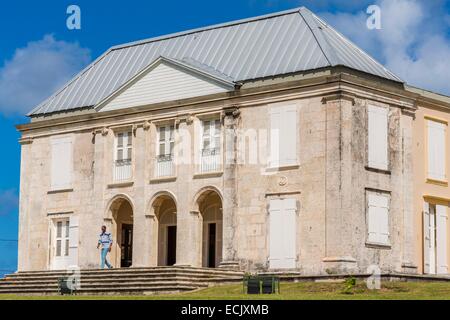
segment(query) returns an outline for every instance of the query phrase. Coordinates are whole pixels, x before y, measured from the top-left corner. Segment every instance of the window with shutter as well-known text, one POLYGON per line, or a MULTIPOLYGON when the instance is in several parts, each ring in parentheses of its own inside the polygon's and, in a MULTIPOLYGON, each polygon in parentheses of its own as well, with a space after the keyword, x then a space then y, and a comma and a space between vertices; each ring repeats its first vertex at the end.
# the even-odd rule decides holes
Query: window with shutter
POLYGON ((368 191, 367 194, 367 226, 368 230, 367 241, 368 244, 383 245, 390 245, 389 232, 389 205, 390 198, 388 194, 370 191, 368 191))
POLYGON ((427 125, 428 147, 427 154, 428 152, 428 178, 433 180, 446 181, 446 130, 447 124, 436 121, 431 120, 427 120, 427 125))
POLYGON ((159 126, 158 129, 158 157, 170 157, 173 155, 174 145, 174 126, 168 126, 170 125, 166 126, 159 126))
POLYGON ((269 266, 273 269, 292 268, 296 267, 296 203, 296 199, 290 198, 292 199, 274 199, 270 201, 269 212, 269 266))
POLYGON ((72 184, 73 166, 73 154, 72 137, 56 137, 51 140, 51 189, 54 190, 66 189, 71 188, 72 184))
POLYGON ((120 132, 116 133, 115 139, 114 162, 114 181, 120 181, 131 179, 132 150, 132 131, 128 132, 120 132))
POLYGON ((159 126, 157 130, 158 135, 156 167, 155 168, 155 176, 158 177, 170 176, 174 175, 173 161, 174 145, 174 126, 167 125, 165 126, 159 126))
POLYGON ((201 128, 201 172, 211 172, 220 170, 221 160, 221 123, 219 119, 215 119, 211 120, 203 120, 201 128))
POLYGON ((297 165, 297 138, 299 131, 297 127, 297 109, 296 105, 289 105, 285 106, 272 106, 269 113, 270 115, 270 143, 269 166, 275 168, 284 166, 297 165))
POLYGON ((388 170, 388 108, 369 105, 368 108, 368 167, 383 170, 388 170))
POLYGON ((447 206, 440 205, 436 205, 436 258, 437 256, 436 262, 437 274, 448 274, 448 259, 447 254, 448 232, 448 227, 447 222, 448 218, 447 213, 447 206))

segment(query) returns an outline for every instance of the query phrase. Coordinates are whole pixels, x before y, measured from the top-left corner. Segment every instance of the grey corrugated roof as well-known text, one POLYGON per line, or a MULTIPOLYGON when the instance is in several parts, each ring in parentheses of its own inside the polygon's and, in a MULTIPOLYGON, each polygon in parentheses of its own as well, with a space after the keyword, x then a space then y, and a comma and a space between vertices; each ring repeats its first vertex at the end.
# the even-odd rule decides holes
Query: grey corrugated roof
POLYGON ((402 82, 400 79, 304 7, 258 17, 236 21, 164 36, 113 47, 88 66, 60 90, 27 114, 33 116, 68 110, 94 106, 122 86, 156 59, 162 56, 189 64, 215 75, 219 75, 234 82, 240 82, 248 80, 341 65, 395 81, 402 82))

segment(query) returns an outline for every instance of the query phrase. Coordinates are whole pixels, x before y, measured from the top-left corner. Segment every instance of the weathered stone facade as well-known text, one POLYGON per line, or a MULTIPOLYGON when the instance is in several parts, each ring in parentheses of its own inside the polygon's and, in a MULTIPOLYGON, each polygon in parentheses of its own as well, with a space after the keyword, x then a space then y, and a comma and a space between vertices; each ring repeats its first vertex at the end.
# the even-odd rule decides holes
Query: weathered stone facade
MULTIPOLYGON (((293 198, 297 201, 296 222, 296 269, 304 274, 317 274, 347 272, 365 272, 370 265, 378 265, 383 271, 416 272, 419 263, 414 242, 415 227, 413 205, 412 129, 415 109, 413 95, 387 81, 383 83, 344 73, 313 78, 245 86, 232 95, 220 93, 204 97, 131 109, 58 116, 19 126, 22 136, 19 254, 19 271, 52 269, 51 220, 60 217, 79 216, 77 265, 82 268, 98 267, 98 253, 95 249, 100 225, 107 224, 116 239, 120 237, 117 226, 120 203, 129 202, 133 227, 132 267, 161 265, 158 224, 163 223, 158 212, 176 210, 176 265, 205 266, 202 222, 208 208, 221 208, 221 213, 215 213, 222 228, 220 265, 254 271, 269 269, 269 223, 268 204, 271 199, 293 198), (267 167, 269 115, 270 106, 295 103, 297 110, 297 165, 274 169, 267 167), (389 108, 389 170, 373 170, 367 166, 367 107, 368 103, 389 108), (199 173, 196 155, 199 119, 216 115, 221 118, 223 166, 216 173, 199 173), (374 246, 367 244, 367 192, 382 191, 390 194, 390 246, 374 246), (50 139, 58 134, 73 137, 73 187, 66 190, 50 190, 50 139), (156 125, 169 122, 175 126, 175 156, 178 160, 173 177, 153 178, 156 144, 156 125), (125 182, 115 183, 112 176, 114 132, 125 127, 133 132, 132 178, 125 182)), ((116 266, 120 261, 120 247, 116 242, 111 258, 116 266)))

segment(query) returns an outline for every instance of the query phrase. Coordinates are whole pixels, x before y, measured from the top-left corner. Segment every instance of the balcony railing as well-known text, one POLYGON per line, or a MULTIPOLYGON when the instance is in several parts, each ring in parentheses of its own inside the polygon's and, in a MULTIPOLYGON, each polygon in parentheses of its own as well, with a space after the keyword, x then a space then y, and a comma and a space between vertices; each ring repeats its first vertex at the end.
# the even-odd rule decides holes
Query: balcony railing
POLYGON ((220 171, 221 161, 220 149, 218 148, 210 148, 208 149, 202 149, 201 156, 201 172, 211 172, 220 171))
POLYGON ((115 161, 114 170, 114 181, 125 181, 131 179, 131 172, 132 174, 131 165, 131 159, 124 159, 122 160, 117 160, 115 161))
POLYGON ((156 157, 155 176, 157 177, 169 177, 174 175, 173 156, 170 154, 163 154, 165 155, 160 155, 156 157))

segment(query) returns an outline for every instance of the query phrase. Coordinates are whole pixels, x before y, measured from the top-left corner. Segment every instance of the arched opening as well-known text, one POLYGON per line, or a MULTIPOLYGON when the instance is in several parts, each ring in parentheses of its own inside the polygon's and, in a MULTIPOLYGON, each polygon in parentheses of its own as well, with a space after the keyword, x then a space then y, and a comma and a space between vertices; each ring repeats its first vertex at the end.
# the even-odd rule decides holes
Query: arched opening
POLYGON ((111 260, 114 266, 129 267, 132 265, 133 248, 133 209, 129 200, 124 197, 119 197, 113 201, 110 207, 112 218, 112 228, 111 230, 113 234, 113 248, 111 256, 111 260))
POLYGON ((170 266, 176 264, 176 252, 177 230, 177 213, 176 204, 173 198, 167 194, 161 194, 154 200, 152 205, 155 217, 157 222, 156 226, 157 240, 157 266, 170 266))
POLYGON ((202 229, 202 266, 212 268, 218 267, 222 260, 222 231, 223 227, 222 206, 222 201, 220 195, 214 190, 205 190, 197 200, 197 202, 200 214, 202 226, 201 231, 202 229))

